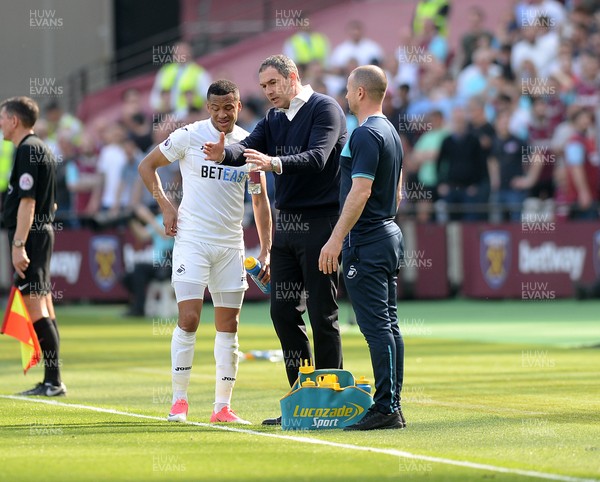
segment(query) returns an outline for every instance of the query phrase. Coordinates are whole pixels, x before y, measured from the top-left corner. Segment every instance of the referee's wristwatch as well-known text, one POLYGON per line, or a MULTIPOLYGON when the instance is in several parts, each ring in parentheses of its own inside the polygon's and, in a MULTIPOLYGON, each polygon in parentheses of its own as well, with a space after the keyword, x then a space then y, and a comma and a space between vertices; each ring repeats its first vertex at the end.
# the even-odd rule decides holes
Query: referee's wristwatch
POLYGON ((25 241, 17 239, 14 239, 12 243, 13 246, 19 248, 21 248, 25 246, 25 241))

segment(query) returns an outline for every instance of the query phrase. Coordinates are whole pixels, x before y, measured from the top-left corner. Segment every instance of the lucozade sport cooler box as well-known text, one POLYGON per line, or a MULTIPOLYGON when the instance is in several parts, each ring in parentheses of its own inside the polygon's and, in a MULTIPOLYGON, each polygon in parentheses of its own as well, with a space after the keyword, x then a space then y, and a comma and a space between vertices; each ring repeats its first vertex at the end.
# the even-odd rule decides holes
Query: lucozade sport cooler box
POLYGON ((325 369, 309 371, 310 367, 302 367, 298 378, 290 390, 280 401, 282 413, 282 430, 310 430, 343 428, 361 420, 373 403, 372 397, 370 393, 357 385, 353 375, 346 370, 334 369, 325 369))

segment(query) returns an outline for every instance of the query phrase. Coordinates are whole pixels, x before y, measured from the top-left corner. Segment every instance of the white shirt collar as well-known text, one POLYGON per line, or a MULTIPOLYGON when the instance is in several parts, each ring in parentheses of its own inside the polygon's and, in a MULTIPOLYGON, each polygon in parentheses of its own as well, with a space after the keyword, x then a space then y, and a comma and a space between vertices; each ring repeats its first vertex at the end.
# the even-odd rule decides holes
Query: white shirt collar
POLYGON ((285 113, 286 117, 291 121, 295 116, 302 106, 309 100, 311 96, 314 92, 310 85, 302 86, 302 90, 290 101, 290 105, 288 109, 277 109, 281 112, 285 113))

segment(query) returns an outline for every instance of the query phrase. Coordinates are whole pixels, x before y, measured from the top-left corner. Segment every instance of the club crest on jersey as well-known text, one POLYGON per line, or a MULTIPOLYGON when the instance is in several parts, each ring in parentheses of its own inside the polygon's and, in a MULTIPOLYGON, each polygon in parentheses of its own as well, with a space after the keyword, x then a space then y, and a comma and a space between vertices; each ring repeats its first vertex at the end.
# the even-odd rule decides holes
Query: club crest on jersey
POLYGON ((177 274, 180 275, 184 274, 186 270, 184 264, 180 264, 180 265, 176 271, 177 274))
POLYGON ((170 138, 167 138, 164 143, 164 147, 168 149, 171 147, 171 142, 170 138))
POLYGON ((90 267, 93 278, 99 288, 103 291, 110 291, 115 285, 119 278, 120 272, 119 242, 116 236, 108 235, 94 236, 90 241, 90 267))
POLYGON ((32 189, 32 188, 34 184, 34 180, 32 175, 28 173, 25 173, 20 176, 19 181, 19 186, 21 190, 25 190, 26 191, 32 189))
POLYGON ((594 233, 593 244, 593 254, 594 266, 596 274, 596 277, 600 277, 600 229, 594 233))
POLYGON ((480 239, 480 264, 483 276, 489 286, 494 289, 500 288, 506 280, 509 272, 511 260, 511 237, 508 231, 499 231, 487 231, 482 233, 480 239))

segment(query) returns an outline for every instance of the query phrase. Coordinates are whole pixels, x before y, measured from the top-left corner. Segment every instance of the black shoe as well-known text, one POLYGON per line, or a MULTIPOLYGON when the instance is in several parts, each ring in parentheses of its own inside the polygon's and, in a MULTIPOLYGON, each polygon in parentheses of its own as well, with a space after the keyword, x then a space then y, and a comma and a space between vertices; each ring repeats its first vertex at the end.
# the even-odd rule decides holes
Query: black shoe
POLYGON ((402 412, 400 408, 396 413, 398 413, 400 420, 402 424, 402 428, 406 428, 407 424, 402 412))
POLYGON ((262 425, 273 426, 280 426, 282 423, 282 417, 281 416, 274 418, 270 418, 263 420, 262 425))
POLYGON ((380 412, 374 408, 370 408, 365 416, 358 422, 344 428, 345 431, 360 430, 360 431, 380 429, 400 429, 405 427, 406 423, 403 419, 403 417, 399 411, 389 414, 385 414, 380 412))
POLYGON ((44 396, 48 397, 63 396, 67 394, 67 389, 63 382, 58 385, 53 385, 50 383, 38 383, 34 388, 18 393, 18 395, 23 396, 44 396))

